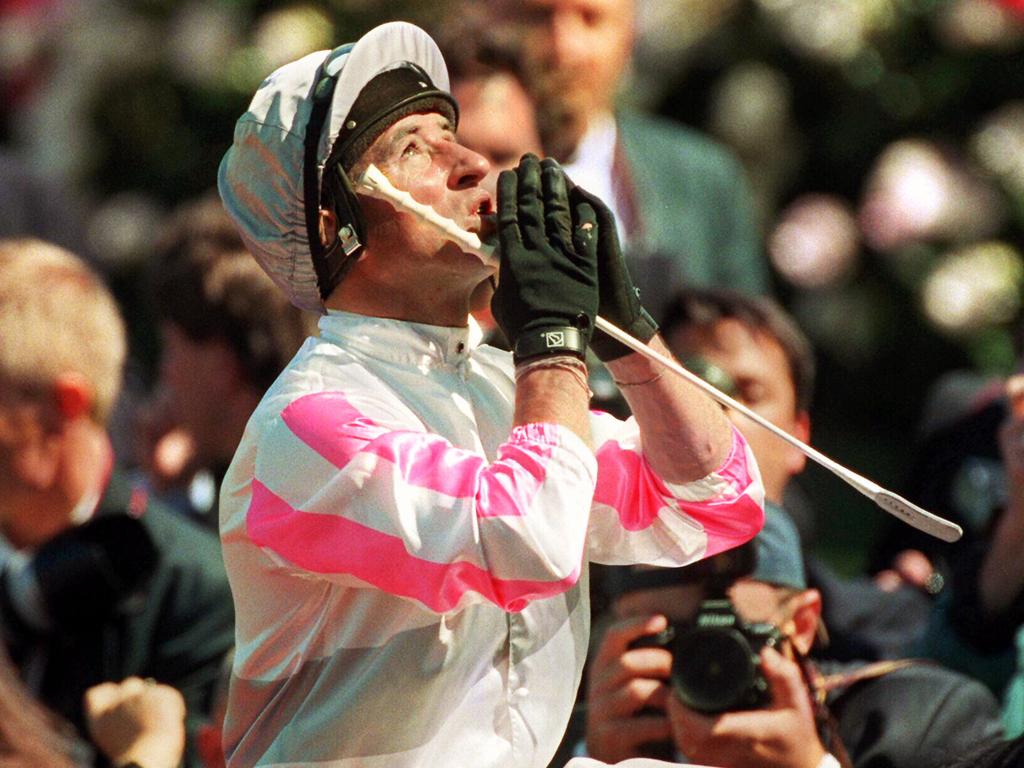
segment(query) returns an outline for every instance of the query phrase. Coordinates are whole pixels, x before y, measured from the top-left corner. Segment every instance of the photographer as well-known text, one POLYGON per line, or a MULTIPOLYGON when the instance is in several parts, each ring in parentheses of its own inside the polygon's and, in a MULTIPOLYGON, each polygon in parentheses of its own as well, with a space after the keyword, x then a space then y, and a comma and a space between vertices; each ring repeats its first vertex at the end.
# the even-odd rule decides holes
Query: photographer
POLYGON ((912 661, 869 664, 812 663, 807 656, 820 627, 821 597, 817 590, 807 589, 797 533, 792 521, 778 508, 767 509, 765 528, 754 541, 754 557, 743 558, 741 551, 719 555, 696 573, 687 570, 621 569, 611 583, 616 622, 607 631, 592 662, 587 703, 587 750, 591 756, 610 762, 636 756, 674 756, 724 768, 806 768, 886 766, 928 768, 976 744, 1000 737, 998 704, 980 684, 942 668, 912 661), (746 645, 757 658, 747 665, 740 650, 746 645), (720 604, 723 594, 731 603, 734 617, 720 604), (672 621, 675 635, 669 639, 664 631, 672 621))
MULTIPOLYGON (((886 595, 865 580, 850 582, 830 576, 820 563, 808 569, 801 554, 801 541, 781 502, 792 477, 804 469, 804 455, 736 415, 735 423, 745 434, 757 458, 770 507, 765 532, 757 539, 758 563, 715 557, 699 571, 611 569, 606 576, 618 619, 632 618, 610 630, 591 664, 586 743, 592 755, 606 760, 640 754, 656 754, 669 759, 681 750, 700 762, 725 765, 819 765, 827 748, 838 756, 841 750, 814 736, 816 722, 826 738, 834 717, 856 765, 865 765, 874 754, 893 759, 885 765, 921 765, 908 762, 916 747, 923 749, 935 738, 942 747, 956 748, 956 739, 994 731, 991 701, 971 683, 938 669, 906 664, 864 666, 875 658, 892 658, 922 619, 911 589, 886 595), (666 618, 691 618, 702 597, 731 597, 743 619, 777 626, 785 640, 764 652, 762 676, 768 696, 761 696, 756 710, 706 717, 674 703, 667 715, 671 655, 662 649, 630 648, 632 644, 646 644, 666 627, 666 618), (929 728, 901 710, 901 692, 909 692, 916 713, 917 698, 943 703, 941 717, 955 717, 961 702, 979 700, 977 722, 947 733, 938 725, 929 728), (822 645, 813 643, 824 615, 831 643, 825 651, 832 658, 858 662, 848 669, 799 663, 813 648, 817 660, 823 656, 822 645), (819 670, 840 675, 828 679, 838 688, 830 694, 828 710, 811 708, 807 690, 814 689, 824 697, 819 670), (874 735, 864 708, 873 710, 876 700, 887 705, 870 713, 887 725, 874 735), (866 674, 880 679, 851 685, 866 674), (926 694, 923 687, 928 679, 936 688, 926 694), (951 692, 946 702, 939 693, 945 687, 951 692), (841 673, 855 669, 857 677, 847 678, 841 673)), ((809 404, 813 387, 812 349, 796 325, 773 301, 715 289, 686 289, 678 292, 661 326, 674 353, 735 398, 789 433, 807 441, 810 432, 809 404)), ((726 664, 721 645, 712 645, 710 659, 688 649, 682 656, 691 662, 685 669, 691 676, 726 664)), ((713 692, 723 688, 717 677, 705 681, 713 692)), ((705 615, 719 622, 725 619, 720 608, 705 615)), ((765 639, 764 625, 753 636, 765 639)))

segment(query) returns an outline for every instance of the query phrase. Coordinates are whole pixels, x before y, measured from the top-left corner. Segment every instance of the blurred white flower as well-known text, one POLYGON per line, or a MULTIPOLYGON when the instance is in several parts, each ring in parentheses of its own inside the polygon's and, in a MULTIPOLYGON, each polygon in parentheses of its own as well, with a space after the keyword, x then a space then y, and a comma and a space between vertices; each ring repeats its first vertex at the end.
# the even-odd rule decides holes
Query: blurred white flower
POLYGON ((743 154, 763 152, 783 139, 786 132, 791 129, 790 118, 791 90, 789 82, 782 72, 757 62, 737 65, 729 70, 718 84, 712 98, 710 113, 710 125, 712 132, 743 154))
POLYGON ((737 8, 740 0, 636 0, 636 15, 637 35, 647 55, 669 55, 690 48, 720 26, 737 8))
POLYGON ((768 252, 773 265, 780 275, 793 284, 803 288, 818 289, 836 284, 851 273, 857 261, 859 245, 859 235, 854 215, 849 204, 835 196, 815 194, 800 197, 784 210, 768 242, 768 252))
POLYGON ((859 222, 867 242, 878 251, 892 251, 913 243, 932 239, 964 241, 992 235, 1004 218, 1004 205, 994 189, 968 170, 962 162, 944 153, 933 143, 916 138, 894 142, 882 152, 867 179, 865 195, 859 213, 859 222))
POLYGON ((986 118, 979 129, 970 140, 971 151, 985 169, 997 177, 1017 196, 1024 196, 1024 101, 1013 101, 1005 104, 994 113, 986 118))
POLYGON ((243 19, 236 5, 217 2, 190 2, 180 8, 170 21, 167 40, 167 54, 171 67, 186 81, 199 86, 217 86, 227 82, 226 61, 240 43, 239 30, 243 29, 243 19))
POLYGON ((1024 263, 1019 252, 1004 242, 990 241, 971 245, 948 254, 926 279, 922 295, 923 306, 926 316, 940 329, 955 335, 959 335, 1012 320, 1020 310, 1021 302, 1020 293, 1024 278, 1024 263))
POLYGON ((297 5, 268 11, 257 22, 253 37, 253 45, 261 53, 268 72, 314 51, 332 47, 334 35, 333 25, 329 16, 323 10, 311 5, 297 5))
POLYGON ((870 36, 876 31, 889 25, 894 15, 893 0, 757 0, 759 4, 777 26, 783 40, 798 53, 824 62, 841 63, 852 60, 865 46, 870 36))
POLYGON ((632 103, 655 106, 664 93, 685 69, 688 61, 703 41, 729 21, 741 8, 740 0, 636 0, 636 41, 631 71, 627 73, 627 82, 624 89, 632 103))
POLYGON ((938 36, 945 44, 954 49, 990 49, 1003 50, 1011 48, 1024 38, 1024 14, 1008 7, 1009 3, 992 0, 953 0, 939 6, 935 18, 935 23, 938 36))

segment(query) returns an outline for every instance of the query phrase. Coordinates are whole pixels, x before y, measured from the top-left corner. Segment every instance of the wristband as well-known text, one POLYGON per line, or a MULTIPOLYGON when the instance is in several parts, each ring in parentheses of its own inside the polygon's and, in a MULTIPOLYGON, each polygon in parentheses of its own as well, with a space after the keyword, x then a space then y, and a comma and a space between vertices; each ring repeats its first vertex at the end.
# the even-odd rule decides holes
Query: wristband
POLYGON ((620 388, 641 386, 656 382, 662 378, 664 373, 664 369, 661 369, 653 376, 645 380, 633 382, 627 382, 619 381, 613 378, 613 382, 620 388))
POLYGON ((543 330, 525 333, 517 339, 513 351, 514 360, 518 363, 537 356, 557 354, 570 354, 583 359, 585 355, 587 340, 578 328, 570 326, 550 327, 543 330))
POLYGON ((517 383, 522 376, 535 369, 562 370, 572 373, 574 380, 578 383, 589 398, 593 395, 588 380, 588 370, 585 362, 577 356, 568 354, 560 355, 543 355, 525 362, 518 363, 515 368, 515 379, 517 383))
POLYGON ((817 768, 841 768, 841 765, 836 757, 829 753, 826 753, 818 764, 817 768))

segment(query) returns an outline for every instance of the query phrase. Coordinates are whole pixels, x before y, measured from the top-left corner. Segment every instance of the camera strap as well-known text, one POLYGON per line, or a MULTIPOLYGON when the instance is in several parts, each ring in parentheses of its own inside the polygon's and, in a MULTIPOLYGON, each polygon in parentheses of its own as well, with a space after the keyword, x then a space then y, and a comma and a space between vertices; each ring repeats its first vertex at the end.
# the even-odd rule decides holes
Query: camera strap
POLYGON ((862 681, 877 678, 906 667, 926 663, 923 659, 903 659, 901 660, 892 660, 870 663, 851 671, 827 675, 823 675, 814 667, 818 680, 812 685, 816 698, 820 696, 823 702, 828 694, 835 691, 847 688, 862 681))
POLYGON ((830 688, 830 678, 841 677, 838 675, 824 676, 811 659, 794 650, 796 661, 810 693, 811 702, 817 730, 823 746, 827 752, 833 756, 842 768, 853 768, 853 763, 839 733, 838 723, 827 705, 827 696, 830 691, 842 686, 837 684, 830 688))

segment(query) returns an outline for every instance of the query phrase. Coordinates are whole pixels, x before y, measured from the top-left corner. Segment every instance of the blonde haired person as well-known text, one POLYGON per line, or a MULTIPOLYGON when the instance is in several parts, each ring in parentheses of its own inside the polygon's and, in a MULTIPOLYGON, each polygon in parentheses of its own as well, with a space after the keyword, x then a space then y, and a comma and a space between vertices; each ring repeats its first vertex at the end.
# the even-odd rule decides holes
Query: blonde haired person
POLYGON ((0 240, 0 339, 0 446, 6 455, 20 443, 26 494, 45 488, 45 504, 17 504, 15 499, 5 503, 1 524, 3 533, 16 547, 37 546, 67 525, 67 509, 98 493, 100 479, 81 469, 82 460, 109 463, 109 445, 103 428, 118 393, 126 352, 125 329, 114 299, 98 277, 78 258, 62 248, 36 239, 0 240))
POLYGON ((46 705, 86 734, 85 691, 102 682, 132 677, 151 678, 180 690, 195 726, 205 714, 221 660, 233 641, 233 613, 216 539, 133 489, 117 471, 105 423, 118 396, 126 350, 125 327, 114 299, 102 280, 74 254, 39 240, 0 240, 0 465, 0 623, 4 644, 29 689, 46 705))
POLYGON ((126 354, 125 327, 114 299, 102 282, 84 262, 64 248, 39 240, 27 238, 0 240, 0 269, 4 276, 0 286, 0 335, 9 342, 0 347, 0 373, 27 384, 47 385, 75 372, 90 385, 91 413, 99 423, 106 423, 120 387, 121 373, 126 354), (51 334, 46 328, 63 317, 67 333, 51 334))

